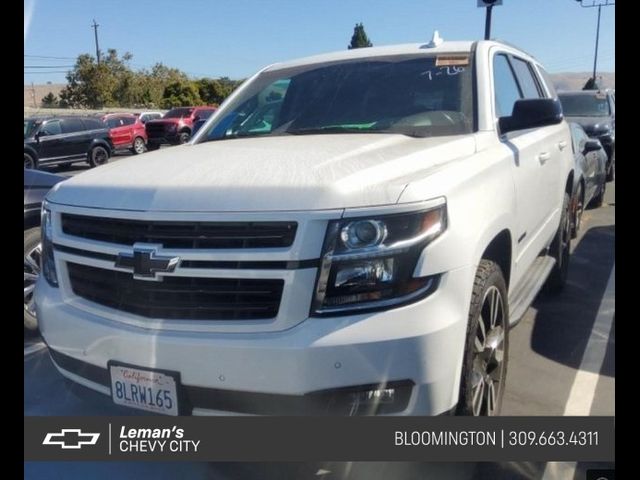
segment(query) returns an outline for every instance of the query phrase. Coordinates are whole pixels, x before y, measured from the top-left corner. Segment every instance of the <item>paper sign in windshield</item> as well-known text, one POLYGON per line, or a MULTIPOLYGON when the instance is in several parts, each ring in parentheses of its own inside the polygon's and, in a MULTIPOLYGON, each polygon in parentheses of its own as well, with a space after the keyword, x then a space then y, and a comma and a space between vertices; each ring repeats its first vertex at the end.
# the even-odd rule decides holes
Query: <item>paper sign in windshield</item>
POLYGON ((447 55, 445 56, 437 56, 435 66, 465 66, 469 64, 469 55, 447 55))

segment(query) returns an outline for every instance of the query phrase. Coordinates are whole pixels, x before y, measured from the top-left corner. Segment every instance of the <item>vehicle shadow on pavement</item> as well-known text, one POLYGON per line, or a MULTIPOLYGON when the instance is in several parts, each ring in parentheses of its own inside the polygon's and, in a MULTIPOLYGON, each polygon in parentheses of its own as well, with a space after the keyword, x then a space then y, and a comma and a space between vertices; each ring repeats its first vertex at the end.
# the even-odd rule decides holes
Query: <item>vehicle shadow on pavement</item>
MULTIPOLYGON (((531 346, 533 351, 549 359, 575 369, 579 368, 601 304, 615 260, 615 225, 594 227, 589 229, 582 238, 572 254, 568 280, 563 292, 556 296, 541 294, 535 301, 532 306, 537 312, 531 338, 531 346)), ((603 367, 601 372, 593 372, 614 377, 614 338, 611 334, 603 367)))

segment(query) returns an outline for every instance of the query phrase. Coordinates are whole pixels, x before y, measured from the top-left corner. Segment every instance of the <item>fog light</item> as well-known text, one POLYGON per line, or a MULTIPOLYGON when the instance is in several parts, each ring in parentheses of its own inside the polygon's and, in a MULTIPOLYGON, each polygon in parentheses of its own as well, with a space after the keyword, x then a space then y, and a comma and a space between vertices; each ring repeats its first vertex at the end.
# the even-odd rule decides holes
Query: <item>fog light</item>
POLYGON ((349 415, 368 414, 372 414, 377 411, 380 406, 385 405, 391 405, 396 401, 395 388, 386 388, 384 389, 368 390, 351 393, 349 397, 349 415))

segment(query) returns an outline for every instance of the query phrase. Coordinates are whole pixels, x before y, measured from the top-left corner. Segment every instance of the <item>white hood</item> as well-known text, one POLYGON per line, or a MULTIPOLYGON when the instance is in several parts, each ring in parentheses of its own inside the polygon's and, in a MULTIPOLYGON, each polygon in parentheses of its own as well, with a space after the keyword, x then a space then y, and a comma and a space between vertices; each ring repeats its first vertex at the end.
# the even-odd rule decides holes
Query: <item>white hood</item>
POLYGON ((416 174, 423 177, 449 161, 472 154, 476 148, 473 136, 414 138, 393 134, 326 134, 235 139, 168 148, 118 161, 86 172, 60 184, 58 189, 50 193, 48 200, 55 203, 86 207, 147 211, 233 212, 243 211, 316 210, 395 204, 407 185, 416 174))

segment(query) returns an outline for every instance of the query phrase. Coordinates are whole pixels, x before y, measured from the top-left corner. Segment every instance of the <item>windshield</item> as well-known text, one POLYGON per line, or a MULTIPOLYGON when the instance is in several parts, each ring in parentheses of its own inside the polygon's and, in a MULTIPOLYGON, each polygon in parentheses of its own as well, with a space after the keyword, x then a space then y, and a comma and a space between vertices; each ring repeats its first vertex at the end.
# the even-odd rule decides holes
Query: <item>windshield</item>
POLYGON ((163 118, 178 118, 189 117, 191 114, 193 110, 192 108, 174 108, 165 114, 163 118))
POLYGON ((39 125, 40 122, 38 122, 34 120, 24 120, 24 139, 31 137, 34 135, 36 130, 39 125))
POLYGON ((316 64, 262 73, 254 80, 231 102, 223 106, 218 117, 201 136, 199 141, 219 140, 238 137, 333 133, 395 133, 413 136, 452 135, 472 132, 473 127, 472 86, 468 55, 458 58, 457 65, 448 65, 442 57, 405 55, 316 64))
POLYGON ((596 94, 592 95, 580 94, 569 95, 560 93, 559 98, 561 102, 564 115, 569 116, 610 116, 610 110, 606 95, 600 95, 596 94))

